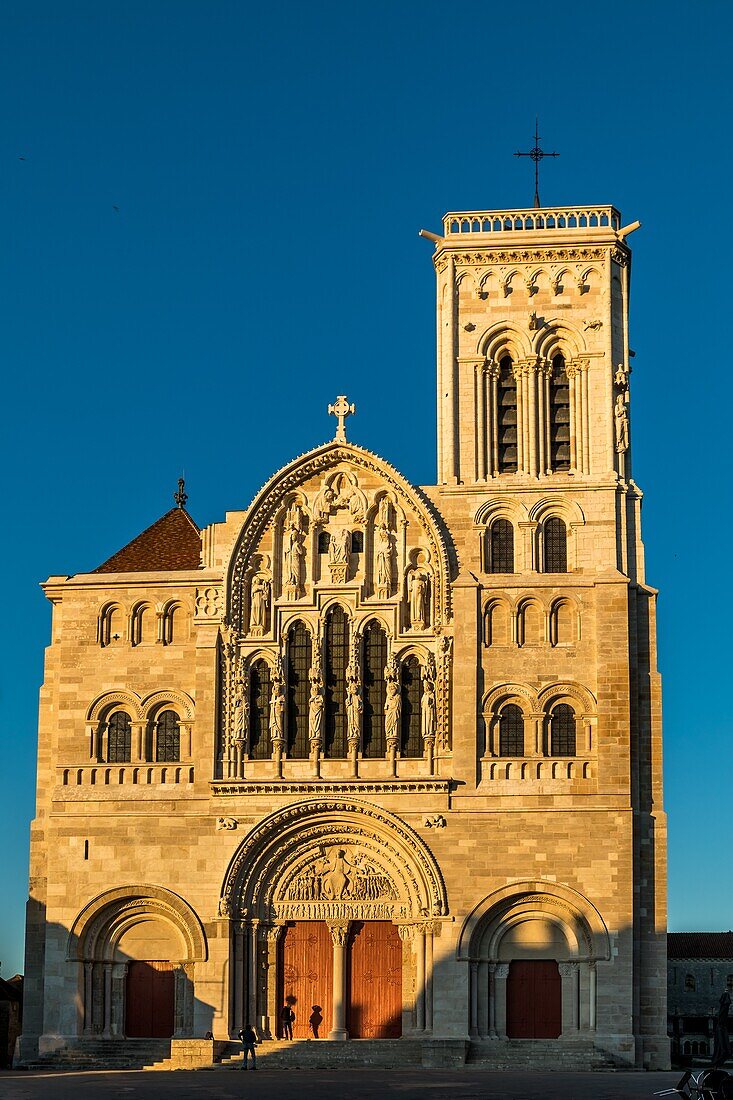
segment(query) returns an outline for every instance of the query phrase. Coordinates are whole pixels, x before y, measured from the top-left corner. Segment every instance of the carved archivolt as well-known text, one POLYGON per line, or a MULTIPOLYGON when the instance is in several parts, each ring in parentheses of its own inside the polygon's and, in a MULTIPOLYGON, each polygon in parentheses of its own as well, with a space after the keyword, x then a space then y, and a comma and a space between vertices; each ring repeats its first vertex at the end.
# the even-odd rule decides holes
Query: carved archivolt
POLYGON ((170 706, 179 712, 179 717, 190 722, 194 716, 194 702, 186 693, 175 690, 170 691, 159 691, 150 694, 143 699, 141 706, 143 717, 148 717, 161 707, 170 706))
POLYGON ((131 885, 106 891, 92 899, 81 911, 72 924, 67 943, 67 959, 90 960, 112 957, 115 943, 125 928, 140 921, 156 917, 174 926, 182 938, 185 948, 185 962, 207 960, 207 943, 202 923, 190 905, 182 898, 166 888, 153 885, 131 885))
POLYGON ((444 916, 447 912, 447 899, 443 879, 434 857, 417 834, 394 815, 371 804, 355 800, 309 799, 273 813, 253 829, 237 850, 228 869, 222 891, 221 910, 269 921, 275 919, 364 919, 416 919, 427 916, 444 916))
POLYGON ((97 698, 88 709, 86 718, 87 722, 98 722, 110 710, 114 707, 122 707, 130 713, 131 720, 143 721, 143 706, 140 698, 135 692, 124 690, 106 692, 97 698))
POLYGON ((513 698, 525 700, 527 706, 527 710, 534 713, 540 710, 538 695, 527 686, 517 683, 505 683, 493 688, 484 696, 483 705, 483 713, 487 715, 492 714, 499 702, 513 698))
POLYGON ((574 682, 561 682, 557 683, 542 689, 538 695, 540 709, 547 709, 551 703, 562 697, 568 697, 579 703, 582 710, 587 714, 595 714, 596 706, 596 699, 592 692, 581 685, 574 682))

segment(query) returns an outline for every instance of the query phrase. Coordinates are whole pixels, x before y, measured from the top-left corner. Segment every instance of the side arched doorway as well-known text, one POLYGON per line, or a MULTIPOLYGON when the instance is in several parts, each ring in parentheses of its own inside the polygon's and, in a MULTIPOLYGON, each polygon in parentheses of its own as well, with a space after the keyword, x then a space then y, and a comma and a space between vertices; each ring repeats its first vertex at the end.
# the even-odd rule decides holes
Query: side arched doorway
POLYGON ((575 1039, 596 1032, 597 962, 610 959, 610 943, 605 925, 594 906, 574 889, 553 883, 533 881, 504 887, 478 904, 465 923, 459 939, 458 959, 469 963, 469 1034, 474 1039, 575 1039))
POLYGON ((329 801, 313 799, 277 811, 250 832, 232 859, 223 888, 219 911, 230 926, 231 1034, 247 1021, 255 1023, 264 1035, 282 1035, 281 1010, 287 1003, 295 1013, 294 1038, 393 1038, 432 1031, 432 975, 433 941, 448 910, 443 879, 432 854, 418 835, 397 817, 371 804, 352 800, 329 801))
POLYGON ((193 1035, 195 963, 207 959, 206 943, 202 925, 194 912, 183 899, 160 886, 130 886, 109 891, 92 900, 78 916, 70 932, 68 958, 79 960, 82 978, 80 1031, 85 1035, 112 1038, 167 1038, 193 1035))

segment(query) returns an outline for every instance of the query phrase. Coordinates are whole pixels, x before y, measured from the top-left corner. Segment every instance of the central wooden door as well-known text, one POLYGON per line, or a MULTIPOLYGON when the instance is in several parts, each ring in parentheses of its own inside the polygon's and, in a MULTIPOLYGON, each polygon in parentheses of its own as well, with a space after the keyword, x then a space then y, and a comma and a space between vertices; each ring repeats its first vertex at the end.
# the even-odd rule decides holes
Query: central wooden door
POLYGON ((164 961, 133 961, 128 964, 125 1009, 125 1033, 127 1037, 156 1038, 171 1038, 174 1030, 174 968, 172 963, 164 961))
POLYGON ((332 1027, 333 944, 327 925, 322 921, 289 922, 279 944, 280 964, 278 968, 279 975, 277 1035, 283 1037, 280 1013, 286 1002, 290 1004, 295 1014, 292 1037, 301 1039, 326 1038, 332 1027))
POLYGON ((517 960, 510 963, 507 984, 507 1037, 512 1038, 558 1038, 562 1030, 562 989, 558 963, 554 960, 517 960))
POLYGON ((402 1031, 402 945, 396 925, 388 921, 354 922, 350 937, 347 1006, 347 1028, 351 1039, 371 1039, 400 1038, 402 1031))

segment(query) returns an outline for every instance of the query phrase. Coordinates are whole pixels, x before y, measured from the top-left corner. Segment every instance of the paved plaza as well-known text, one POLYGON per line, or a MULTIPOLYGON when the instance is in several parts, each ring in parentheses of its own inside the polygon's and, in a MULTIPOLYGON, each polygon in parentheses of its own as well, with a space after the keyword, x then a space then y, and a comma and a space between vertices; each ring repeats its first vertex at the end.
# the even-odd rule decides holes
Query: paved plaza
POLYGON ((415 1098, 462 1100, 630 1100, 650 1098, 655 1091, 672 1086, 679 1079, 680 1073, 561 1073, 495 1072, 486 1069, 440 1070, 300 1071, 296 1074, 262 1068, 257 1073, 226 1070, 187 1072, 6 1073, 0 1074, 0 1097, 4 1100, 94 1100, 98 1098, 142 1100, 291 1100, 296 1091, 300 1100, 411 1100, 415 1098))

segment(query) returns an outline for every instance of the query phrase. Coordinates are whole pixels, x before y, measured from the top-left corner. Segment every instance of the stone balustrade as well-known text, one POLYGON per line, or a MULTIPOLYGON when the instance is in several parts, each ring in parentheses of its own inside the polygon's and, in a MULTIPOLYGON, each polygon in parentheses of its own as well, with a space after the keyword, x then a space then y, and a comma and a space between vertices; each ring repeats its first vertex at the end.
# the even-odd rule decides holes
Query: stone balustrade
POLYGON ((524 233, 551 230, 569 231, 594 229, 617 230, 621 228, 620 213, 612 206, 594 206, 588 207, 525 209, 507 211, 463 212, 454 212, 446 215, 443 220, 445 238, 467 234, 500 234, 520 232, 524 233))
POLYGON ((194 768, 190 764, 174 763, 157 764, 149 763, 137 763, 133 764, 98 764, 57 767, 58 783, 62 786, 111 786, 116 785, 139 786, 191 784, 194 780, 194 768))

